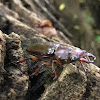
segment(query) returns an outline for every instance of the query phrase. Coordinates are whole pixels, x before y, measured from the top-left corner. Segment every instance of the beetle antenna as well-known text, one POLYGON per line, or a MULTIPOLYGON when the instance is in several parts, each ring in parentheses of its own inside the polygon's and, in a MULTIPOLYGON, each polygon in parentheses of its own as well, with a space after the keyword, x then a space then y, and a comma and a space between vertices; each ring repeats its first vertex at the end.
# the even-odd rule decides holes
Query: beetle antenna
POLYGON ((93 50, 94 48, 100 44, 100 42, 98 43, 89 50, 89 52, 93 50))

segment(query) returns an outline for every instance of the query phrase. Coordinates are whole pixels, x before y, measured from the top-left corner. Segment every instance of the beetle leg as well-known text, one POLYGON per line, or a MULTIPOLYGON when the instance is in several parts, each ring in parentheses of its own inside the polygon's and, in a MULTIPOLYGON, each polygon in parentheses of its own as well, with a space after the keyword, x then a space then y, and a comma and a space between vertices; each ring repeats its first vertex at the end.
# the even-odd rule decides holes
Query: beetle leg
POLYGON ((88 78, 85 66, 84 65, 82 62, 89 63, 95 62, 93 61, 89 61, 89 60, 84 58, 80 58, 79 60, 81 65, 83 68, 87 78, 88 78))
POLYGON ((58 60, 53 60, 56 64, 57 65, 62 65, 62 63, 58 60))
POLYGON ((38 61, 40 60, 35 57, 31 57, 33 58, 26 58, 22 60, 18 61, 17 62, 17 63, 21 63, 26 61, 30 59, 34 61, 38 61))
POLYGON ((55 75, 56 76, 52 79, 54 80, 58 78, 58 76, 55 69, 54 64, 54 59, 52 62, 52 67, 54 71, 55 75))
POLYGON ((33 75, 37 74, 37 72, 46 64, 44 63, 31 75, 33 75))
POLYGON ((35 61, 39 61, 39 59, 35 57, 32 57, 31 60, 35 61))
POLYGON ((80 63, 83 68, 85 73, 86 73, 86 69, 83 63, 82 62, 81 60, 80 63))
POLYGON ((44 62, 32 75, 34 75, 45 65, 50 66, 52 64, 48 62, 44 62))
POLYGON ((87 72, 85 67, 83 63, 82 62, 81 60, 80 63, 84 70, 85 74, 88 80, 87 72))
POLYGON ((28 58, 18 61, 17 62, 17 63, 21 63, 26 61, 30 59, 28 58))

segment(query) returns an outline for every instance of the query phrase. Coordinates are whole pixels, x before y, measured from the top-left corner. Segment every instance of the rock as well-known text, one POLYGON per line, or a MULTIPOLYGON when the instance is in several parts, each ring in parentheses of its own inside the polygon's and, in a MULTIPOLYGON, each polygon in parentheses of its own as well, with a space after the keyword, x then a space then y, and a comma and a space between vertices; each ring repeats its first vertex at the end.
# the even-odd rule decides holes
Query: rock
MULTIPOLYGON (((4 77, 4 83, 2 85, 0 95, 0 100, 10 100, 8 99, 13 100, 11 99, 15 100, 17 99, 18 100, 25 100, 25 98, 28 88, 28 83, 27 68, 25 64, 26 63, 20 64, 15 63, 17 62, 17 60, 23 59, 23 52, 21 47, 21 43, 20 36, 12 32, 13 33, 9 34, 9 36, 5 34, 4 35, 6 42, 6 50, 5 61, 3 62, 5 67, 4 67, 6 71, 4 75, 2 74, 4 77)), ((1 50, 3 50, 2 48, 1 50)), ((3 56, 4 58, 4 55, 3 56)))
POLYGON ((77 70, 76 66, 75 66, 71 64, 70 64, 66 66, 62 72, 58 80, 58 81, 55 82, 50 85, 51 86, 46 87, 46 89, 41 98, 39 99, 42 100, 100 100, 100 95, 99 97, 100 89, 100 83, 99 85, 100 79, 100 68, 99 68, 92 64, 91 68, 92 66, 94 69, 92 71, 96 70, 95 74, 98 74, 98 76, 94 76, 91 72, 86 82, 85 79, 86 81, 85 77, 86 78, 83 72, 81 71, 80 70, 78 74, 77 71, 77 70))
POLYGON ((0 83, 1 85, 4 81, 4 78, 2 74, 5 72, 4 66, 4 62, 5 52, 5 41, 2 31, 0 31, 0 83))

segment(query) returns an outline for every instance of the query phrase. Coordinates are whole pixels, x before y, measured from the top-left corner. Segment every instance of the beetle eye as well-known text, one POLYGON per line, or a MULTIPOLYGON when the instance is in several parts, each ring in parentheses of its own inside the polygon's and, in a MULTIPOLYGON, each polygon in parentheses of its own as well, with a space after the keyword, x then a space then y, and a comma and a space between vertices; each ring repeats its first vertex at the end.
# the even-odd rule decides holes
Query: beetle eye
POLYGON ((73 60, 77 60, 78 58, 78 56, 72 56, 71 58, 72 62, 73 60))

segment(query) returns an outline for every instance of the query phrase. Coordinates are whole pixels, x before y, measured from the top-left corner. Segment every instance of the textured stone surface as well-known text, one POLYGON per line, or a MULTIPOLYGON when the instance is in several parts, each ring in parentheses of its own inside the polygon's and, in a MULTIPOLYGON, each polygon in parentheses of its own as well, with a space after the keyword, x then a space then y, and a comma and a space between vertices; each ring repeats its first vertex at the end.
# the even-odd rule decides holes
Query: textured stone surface
MULTIPOLYGON (((0 70, 2 74, 0 75, 4 76, 0 78, 0 79, 3 78, 2 80, 3 80, 2 84, 0 88, 1 89, 0 94, 0 100, 17 100, 17 98, 20 98, 20 100, 25 100, 25 98, 28 88, 28 82, 27 69, 25 65, 26 64, 19 65, 15 64, 17 63, 15 62, 21 58, 23 58, 22 55, 23 57, 23 52, 21 47, 21 43, 20 36, 16 35, 18 34, 12 33, 10 34, 9 35, 9 36, 5 34, 2 34, 3 35, 4 39, 1 39, 2 41, 1 52, 2 50, 1 55, 2 56, 1 59, 2 57, 0 64, 1 64, 0 68, 5 70, 5 72, 3 75, 3 70, 0 70), (4 47, 3 43, 5 38, 6 44, 6 49, 4 49, 4 47), (4 50, 6 50, 6 53, 4 57, 4 54, 4 50)), ((0 32, 0 36, 1 34, 2 32, 0 32)))
POLYGON ((2 31, 0 31, 0 83, 1 85, 4 81, 4 78, 2 74, 5 72, 4 66, 4 62, 5 52, 5 41, 2 31))

